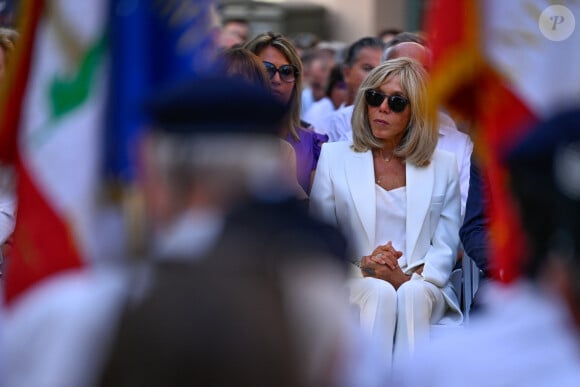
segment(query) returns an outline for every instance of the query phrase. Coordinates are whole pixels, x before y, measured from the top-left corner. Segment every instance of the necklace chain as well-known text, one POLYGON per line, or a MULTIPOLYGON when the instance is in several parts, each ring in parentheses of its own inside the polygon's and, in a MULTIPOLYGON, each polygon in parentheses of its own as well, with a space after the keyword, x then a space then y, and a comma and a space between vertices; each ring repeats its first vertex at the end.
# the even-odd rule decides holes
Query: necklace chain
MULTIPOLYGON (((386 158, 383 153, 383 149, 379 149, 378 151, 378 155, 385 163, 389 163, 392 159, 396 157, 394 151, 392 151, 386 158)), ((378 185, 382 185, 382 183, 386 183, 390 176, 384 175, 381 176, 377 176, 376 178, 376 182, 378 185)))
POLYGON ((389 156, 385 157, 382 150, 380 150, 380 157, 384 160, 382 161, 389 162, 393 159, 394 153, 393 151, 389 156))

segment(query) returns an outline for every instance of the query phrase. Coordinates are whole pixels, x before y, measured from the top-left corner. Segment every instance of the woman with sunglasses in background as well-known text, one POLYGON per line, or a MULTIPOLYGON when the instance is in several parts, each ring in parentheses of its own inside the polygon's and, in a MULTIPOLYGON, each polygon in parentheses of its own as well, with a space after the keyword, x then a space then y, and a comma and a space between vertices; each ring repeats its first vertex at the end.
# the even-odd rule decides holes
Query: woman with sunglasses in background
POLYGON ((296 154, 296 168, 298 181, 305 191, 309 192, 312 179, 318 160, 322 143, 328 140, 328 136, 315 133, 312 129, 302 127, 300 119, 302 84, 302 66, 300 58, 295 48, 287 38, 279 34, 269 32, 258 35, 243 46, 256 54, 262 61, 270 80, 273 96, 288 104, 288 113, 283 123, 280 136, 292 145, 296 154))
MULTIPOLYGON (((248 49, 238 47, 235 47, 224 50, 217 58, 223 63, 225 73, 228 77, 240 79, 259 86, 271 92, 270 78, 260 58, 248 49)), ((284 171, 286 173, 290 186, 295 188, 296 193, 296 197, 300 199, 306 199, 309 197, 297 180, 296 161, 296 154, 292 145, 284 139, 280 139, 280 151, 283 162, 287 167, 284 171)))
POLYGON ((360 325, 379 345, 388 367, 402 356, 411 352, 415 342, 428 336, 430 323, 457 324, 463 321, 459 303, 449 281, 459 244, 460 200, 457 166, 453 154, 435 149, 438 137, 436 125, 428 116, 426 108, 426 72, 420 64, 407 57, 385 62, 372 70, 362 84, 356 96, 352 120, 353 141, 328 143, 323 146, 310 198, 310 212, 339 227, 348 240, 353 262, 353 278, 349 279, 350 301, 360 307, 360 325))

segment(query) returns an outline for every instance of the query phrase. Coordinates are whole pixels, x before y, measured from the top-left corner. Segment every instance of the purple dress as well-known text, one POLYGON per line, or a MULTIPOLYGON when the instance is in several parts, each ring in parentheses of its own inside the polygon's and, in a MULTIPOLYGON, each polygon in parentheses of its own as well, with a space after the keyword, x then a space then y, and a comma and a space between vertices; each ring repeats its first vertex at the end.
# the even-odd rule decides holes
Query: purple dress
POLYGON ((327 135, 317 133, 310 129, 297 127, 296 130, 300 140, 296 140, 290 132, 286 137, 285 140, 289 142, 295 150, 296 158, 296 162, 297 180, 307 194, 309 193, 310 187, 310 179, 312 171, 315 170, 320 155, 322 143, 329 141, 327 135))

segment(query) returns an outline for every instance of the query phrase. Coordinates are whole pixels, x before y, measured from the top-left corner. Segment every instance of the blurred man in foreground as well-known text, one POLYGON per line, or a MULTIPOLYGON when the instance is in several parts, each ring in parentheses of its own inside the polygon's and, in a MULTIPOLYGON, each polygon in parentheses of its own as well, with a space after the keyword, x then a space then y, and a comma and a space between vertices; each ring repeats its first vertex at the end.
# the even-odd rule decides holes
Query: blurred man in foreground
POLYGON ((292 199, 293 189, 288 183, 276 133, 286 110, 263 88, 230 78, 213 77, 187 82, 160 93, 148 106, 152 127, 142 142, 140 179, 151 223, 147 259, 136 262, 95 266, 49 278, 18 299, 6 316, 2 332, 2 365, 0 385, 19 387, 217 385, 341 386, 360 381, 365 385, 380 385, 384 375, 372 365, 372 350, 360 350, 363 344, 357 341, 344 291, 343 239, 335 230, 306 217, 304 204, 292 199))

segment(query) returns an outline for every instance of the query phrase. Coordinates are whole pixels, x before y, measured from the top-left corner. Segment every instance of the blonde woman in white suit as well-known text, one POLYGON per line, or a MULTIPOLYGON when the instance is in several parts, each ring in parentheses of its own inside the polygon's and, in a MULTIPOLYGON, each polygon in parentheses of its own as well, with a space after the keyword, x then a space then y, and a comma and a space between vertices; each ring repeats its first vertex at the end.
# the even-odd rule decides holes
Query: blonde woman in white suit
POLYGON ((409 58, 400 58, 385 62, 371 71, 361 86, 356 97, 352 120, 353 142, 328 143, 323 146, 310 197, 311 212, 341 229, 348 240, 353 258, 353 278, 349 280, 350 302, 359 306, 361 327, 379 344, 388 365, 400 355, 411 353, 416 341, 428 336, 430 323, 461 323, 462 317, 458 300, 449 281, 456 259, 459 242, 460 212, 459 178, 455 158, 452 153, 436 150, 438 137, 436 125, 426 113, 426 90, 427 74, 420 64, 409 58))

